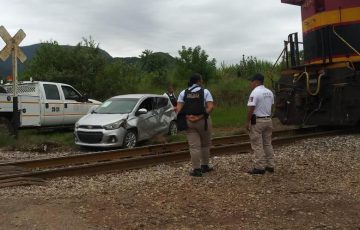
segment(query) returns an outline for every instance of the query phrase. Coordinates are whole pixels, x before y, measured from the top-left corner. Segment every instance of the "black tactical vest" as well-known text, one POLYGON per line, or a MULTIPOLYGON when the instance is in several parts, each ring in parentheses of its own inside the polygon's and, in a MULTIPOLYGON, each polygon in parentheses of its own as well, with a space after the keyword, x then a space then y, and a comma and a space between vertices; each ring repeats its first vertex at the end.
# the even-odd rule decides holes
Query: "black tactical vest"
POLYGON ((204 97, 204 89, 202 88, 199 90, 195 92, 190 92, 195 88, 200 86, 195 86, 193 87, 185 90, 184 98, 184 102, 183 113, 185 113, 187 115, 198 115, 205 114, 204 97))
POLYGON ((167 96, 169 97, 170 101, 174 107, 175 106, 177 105, 177 99, 174 94, 171 94, 170 96, 170 94, 166 92, 167 96))

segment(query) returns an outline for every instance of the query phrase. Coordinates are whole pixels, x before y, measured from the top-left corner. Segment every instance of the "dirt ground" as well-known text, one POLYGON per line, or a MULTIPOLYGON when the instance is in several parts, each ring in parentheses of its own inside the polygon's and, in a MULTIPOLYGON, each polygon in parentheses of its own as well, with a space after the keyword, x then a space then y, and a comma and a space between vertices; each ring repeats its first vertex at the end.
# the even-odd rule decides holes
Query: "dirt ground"
POLYGON ((193 178, 187 175, 190 167, 188 162, 161 165, 145 169, 87 177, 59 178, 48 181, 45 185, 0 189, 0 229, 115 229, 360 229, 360 135, 331 137, 299 141, 293 145, 276 148, 276 172, 271 174, 251 176, 244 172, 251 166, 252 155, 234 153, 212 158, 215 170, 200 178, 193 178))

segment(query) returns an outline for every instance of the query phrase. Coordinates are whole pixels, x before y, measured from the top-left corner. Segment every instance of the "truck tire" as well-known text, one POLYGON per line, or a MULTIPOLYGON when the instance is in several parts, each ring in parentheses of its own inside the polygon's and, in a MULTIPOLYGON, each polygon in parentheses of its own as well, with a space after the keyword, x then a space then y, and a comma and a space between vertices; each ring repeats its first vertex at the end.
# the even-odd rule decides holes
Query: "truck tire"
POLYGON ((4 117, 0 117, 0 133, 7 135, 12 136, 16 133, 15 132, 14 128, 11 123, 8 119, 4 117))

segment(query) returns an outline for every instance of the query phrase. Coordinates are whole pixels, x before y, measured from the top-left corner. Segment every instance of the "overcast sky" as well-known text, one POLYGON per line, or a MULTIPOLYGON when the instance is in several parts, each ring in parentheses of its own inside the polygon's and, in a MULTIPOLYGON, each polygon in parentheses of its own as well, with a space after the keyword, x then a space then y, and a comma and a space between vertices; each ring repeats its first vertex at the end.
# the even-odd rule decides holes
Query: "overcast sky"
MULTIPOLYGON (((200 45, 211 58, 216 58, 218 65, 222 62, 229 64, 238 63, 243 55, 256 57, 260 59, 272 61, 276 60, 283 47, 283 41, 289 33, 301 31, 300 7, 284 4, 279 0, 137 0, 10 0, 1 2, 0 22, 9 32, 13 36, 19 29, 23 29, 27 36, 20 45, 29 45, 45 41, 55 40, 62 45, 75 45, 84 38, 92 37, 96 43, 114 57, 122 57, 139 56, 146 48, 155 52, 166 52, 175 57, 182 46, 193 47, 200 45)), ((1 38, 0 49, 5 45, 1 38)))

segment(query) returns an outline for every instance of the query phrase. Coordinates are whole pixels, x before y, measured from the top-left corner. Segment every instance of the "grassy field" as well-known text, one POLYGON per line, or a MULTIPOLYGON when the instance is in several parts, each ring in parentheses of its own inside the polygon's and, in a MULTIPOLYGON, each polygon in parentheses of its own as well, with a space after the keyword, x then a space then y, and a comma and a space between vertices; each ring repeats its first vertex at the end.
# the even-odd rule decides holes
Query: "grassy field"
POLYGON ((216 128, 225 127, 223 128, 232 127, 241 127, 244 123, 246 118, 247 110, 246 106, 225 106, 223 107, 216 107, 211 115, 211 116, 213 123, 213 127, 216 128))
POLYGON ((47 150, 43 148, 54 147, 76 148, 75 143, 74 145, 73 131, 68 129, 64 129, 46 130, 41 131, 34 129, 27 129, 23 130, 19 130, 19 134, 17 139, 9 136, 3 132, 0 131, 0 147, 5 147, 10 150, 27 150, 36 151, 47 150))
MULTIPOLYGON (((50 147, 57 148, 57 147, 75 149, 80 149, 74 143, 73 131, 68 129, 63 130, 61 129, 49 130, 45 130, 39 131, 35 129, 20 130, 17 140, 9 136, 0 130, 0 147, 5 147, 10 150, 21 150, 42 151, 46 148, 50 147)), ((238 106, 225 106, 223 107, 216 107, 211 115, 212 120, 214 128, 232 128, 241 127, 244 122, 246 114, 246 107, 238 106)), ((186 139, 183 133, 173 137, 169 137, 169 141, 175 142, 178 141, 185 141, 186 139)))

